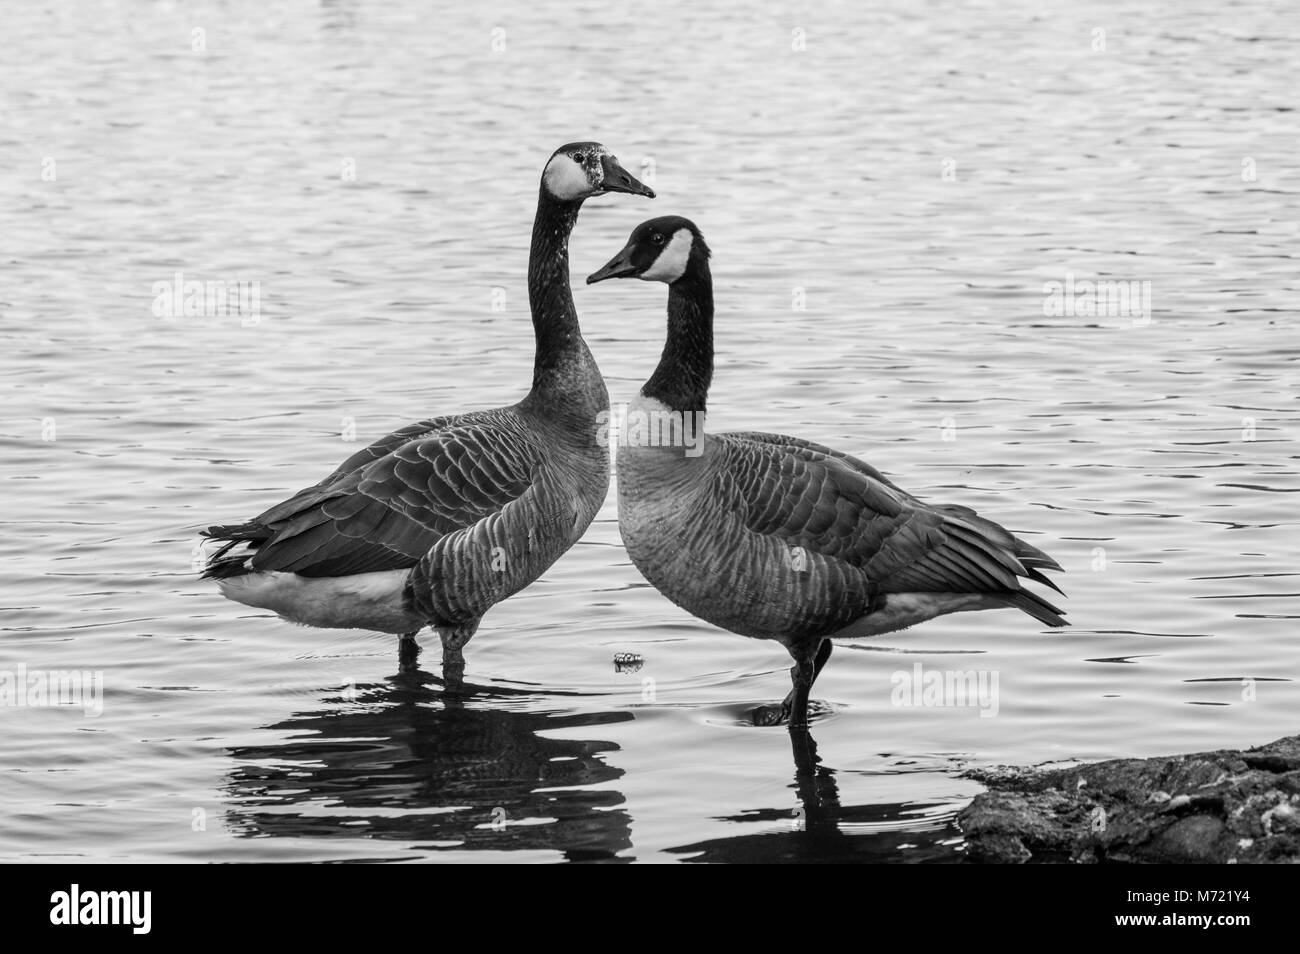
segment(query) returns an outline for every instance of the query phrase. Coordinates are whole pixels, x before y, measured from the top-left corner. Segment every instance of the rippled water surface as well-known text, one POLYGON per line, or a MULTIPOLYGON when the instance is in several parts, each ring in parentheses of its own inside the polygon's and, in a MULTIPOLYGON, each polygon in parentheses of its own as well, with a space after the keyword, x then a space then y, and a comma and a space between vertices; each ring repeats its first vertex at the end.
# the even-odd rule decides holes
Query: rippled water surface
POLYGON ((968 766, 1146 755, 1261 743, 1296 729, 1299 602, 1296 81, 1300 18, 1290 2, 1138 4, 1131 14, 1067 3, 895 6, 707 3, 440 6, 339 2, 18 4, 7 10, 0 133, 1 669, 102 671, 103 714, 32 705, 0 709, 0 860, 955 860, 963 846, 952 817, 980 788, 959 775, 968 766), (392 636, 300 628, 222 599, 190 569, 196 529, 248 517, 326 474, 361 442, 433 413, 513 402, 532 371, 524 269, 539 172, 557 144, 587 137, 608 143, 634 172, 652 169, 657 201, 611 196, 587 203, 571 245, 577 308, 615 400, 629 399, 656 361, 664 330, 662 285, 581 285, 645 216, 677 212, 696 219, 714 249, 718 359, 710 426, 796 433, 865 457, 917 496, 973 506, 1059 558, 1072 628, 1055 633, 1012 611, 955 616, 837 652, 816 686, 815 754, 783 730, 747 726, 748 710, 785 695, 789 661, 780 647, 723 633, 689 617, 644 583, 621 548, 613 494, 585 538, 538 583, 491 612, 467 651, 470 697, 443 696, 432 649, 421 674, 399 675, 392 636), (188 279, 259 282, 261 318, 154 316, 154 286, 180 272, 188 279), (997 674, 997 711, 893 705, 893 676, 916 666, 997 674), (1044 284, 1067 277, 1149 282, 1151 315, 1045 315, 1044 284), (615 671, 616 652, 643 656, 639 671, 615 671))

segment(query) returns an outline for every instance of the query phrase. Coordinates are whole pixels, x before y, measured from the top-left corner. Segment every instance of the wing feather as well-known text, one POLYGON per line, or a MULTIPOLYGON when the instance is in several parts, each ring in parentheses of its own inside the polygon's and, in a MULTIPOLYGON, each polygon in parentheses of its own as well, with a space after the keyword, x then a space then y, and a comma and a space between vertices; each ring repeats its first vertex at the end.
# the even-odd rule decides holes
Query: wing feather
POLYGON ((1020 587, 1021 578, 1053 586, 1040 571, 1060 568, 1053 559, 969 508, 957 505, 930 505, 904 492, 865 462, 805 440, 766 433, 742 432, 716 436, 726 457, 722 472, 730 483, 719 497, 737 501, 744 525, 750 532, 774 538, 848 564, 867 574, 883 592, 938 592, 985 593, 1008 597, 1008 602, 1041 619, 1055 619, 1060 626, 1059 610, 1020 587))
MULTIPOLYGON (((473 525, 519 499, 531 487, 543 453, 509 408, 414 424, 356 453, 320 484, 307 488, 240 528, 261 528, 249 566, 252 570, 295 572, 305 576, 333 576, 406 568, 414 565, 442 536, 473 525)), ((208 534, 221 540, 227 528, 215 527, 208 534)))

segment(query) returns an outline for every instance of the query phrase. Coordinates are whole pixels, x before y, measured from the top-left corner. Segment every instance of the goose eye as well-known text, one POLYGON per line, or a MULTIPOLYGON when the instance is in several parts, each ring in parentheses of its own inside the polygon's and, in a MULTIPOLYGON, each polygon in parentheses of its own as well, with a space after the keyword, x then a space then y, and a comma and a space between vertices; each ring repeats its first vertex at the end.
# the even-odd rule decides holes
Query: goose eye
POLYGON ((586 155, 580 152, 572 155, 572 157, 576 163, 581 164, 585 163, 586 159, 586 155))
POLYGON ((652 233, 650 237, 651 243, 656 246, 661 246, 664 242, 664 236, 659 233, 652 233))

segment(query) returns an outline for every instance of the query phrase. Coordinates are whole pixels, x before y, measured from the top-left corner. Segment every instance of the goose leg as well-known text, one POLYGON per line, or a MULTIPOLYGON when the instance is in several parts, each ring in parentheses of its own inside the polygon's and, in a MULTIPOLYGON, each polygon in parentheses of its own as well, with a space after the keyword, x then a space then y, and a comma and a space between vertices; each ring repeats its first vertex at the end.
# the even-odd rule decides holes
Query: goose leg
POLYGON ((793 728, 803 728, 808 725, 807 710, 809 695, 813 684, 830 657, 833 647, 832 641, 828 637, 813 646, 803 644, 788 648, 796 664, 791 670, 792 688, 779 706, 762 706, 754 711, 753 720, 756 725, 777 725, 787 723, 793 728))
POLYGON ((418 667, 418 660, 421 650, 416 638, 419 631, 401 634, 399 638, 399 672, 407 673, 415 671, 418 667))
POLYGON ((479 623, 477 619, 467 624, 437 628, 442 643, 443 651, 442 663, 444 684, 445 689, 458 690, 462 688, 465 665, 463 648, 477 630, 479 623))
POLYGON ((810 692, 817 673, 815 654, 802 651, 794 655, 796 665, 791 669, 792 689, 782 704, 782 712, 791 729, 806 729, 808 722, 808 704, 810 692))
POLYGON ((454 648, 444 647, 442 661, 444 688, 458 691, 463 685, 465 662, 462 649, 458 647, 454 648))
POLYGON ((827 638, 822 640, 818 648, 814 662, 814 666, 811 680, 809 686, 817 679, 831 655, 833 648, 833 643, 831 639, 827 638))

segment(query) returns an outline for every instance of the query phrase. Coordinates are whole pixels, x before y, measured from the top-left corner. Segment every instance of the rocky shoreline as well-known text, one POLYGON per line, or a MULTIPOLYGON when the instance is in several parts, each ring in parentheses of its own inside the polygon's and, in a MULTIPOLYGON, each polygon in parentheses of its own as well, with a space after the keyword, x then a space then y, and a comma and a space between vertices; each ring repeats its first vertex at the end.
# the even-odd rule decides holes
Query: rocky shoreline
POLYGON ((985 768, 964 773, 990 788, 959 813, 956 819, 965 836, 967 861, 981 863, 1292 863, 1300 861, 1300 736, 1290 736, 1249 750, 1228 750, 1144 759, 1123 759, 1061 769, 985 768))

